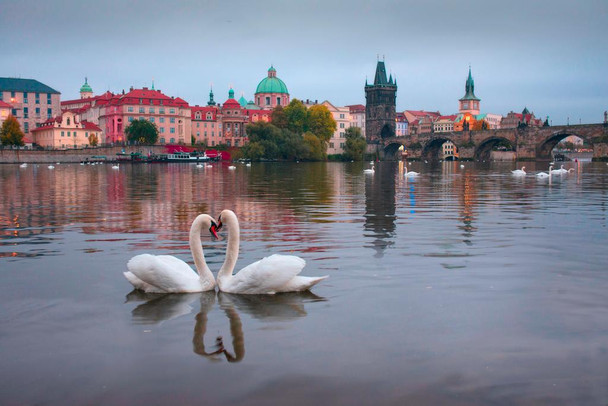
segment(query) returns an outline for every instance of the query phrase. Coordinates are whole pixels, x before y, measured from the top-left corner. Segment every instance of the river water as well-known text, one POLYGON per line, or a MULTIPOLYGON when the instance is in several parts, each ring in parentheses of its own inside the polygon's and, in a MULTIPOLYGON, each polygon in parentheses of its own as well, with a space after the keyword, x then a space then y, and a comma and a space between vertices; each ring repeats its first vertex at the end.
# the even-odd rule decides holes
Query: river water
MULTIPOLYGON (((407 167, 422 174, 414 179, 405 178, 403 163, 377 162, 375 174, 363 174, 366 163, 237 164, 236 171, 218 163, 207 169, 188 164, 86 165, 0 166, 0 402, 4 405, 65 404, 162 404, 307 405, 311 404, 600 405, 608 404, 608 166, 603 163, 567 163, 575 172, 540 180, 533 175, 548 165, 526 162, 527 177, 511 176, 514 163, 413 163, 407 167), (193 265, 187 239, 191 221, 199 213, 217 214, 226 207, 236 211, 241 225, 241 250, 237 269, 272 253, 295 254, 307 260, 303 276, 330 275, 309 293, 254 296, 220 294, 146 295, 134 291, 122 274, 130 257, 143 253, 175 255, 193 265)), ((226 241, 204 236, 203 243, 209 267, 216 272, 223 261, 226 241)))

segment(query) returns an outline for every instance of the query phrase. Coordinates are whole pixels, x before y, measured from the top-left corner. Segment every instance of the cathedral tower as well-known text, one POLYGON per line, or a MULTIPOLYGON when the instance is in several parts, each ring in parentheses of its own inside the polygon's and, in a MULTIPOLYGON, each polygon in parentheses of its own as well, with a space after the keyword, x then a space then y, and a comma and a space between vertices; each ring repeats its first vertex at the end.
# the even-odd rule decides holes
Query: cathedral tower
POLYGON ((366 132, 365 136, 368 144, 378 144, 383 138, 395 137, 396 99, 397 83, 393 79, 391 74, 387 81, 386 71, 384 61, 378 61, 373 85, 368 84, 366 79, 365 89, 366 97, 366 132))

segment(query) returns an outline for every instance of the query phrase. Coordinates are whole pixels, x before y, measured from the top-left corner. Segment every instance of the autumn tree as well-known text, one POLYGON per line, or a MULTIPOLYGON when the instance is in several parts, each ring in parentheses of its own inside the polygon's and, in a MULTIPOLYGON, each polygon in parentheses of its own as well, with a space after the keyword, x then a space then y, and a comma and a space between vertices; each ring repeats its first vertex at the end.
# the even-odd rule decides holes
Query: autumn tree
POLYGON ((96 134, 92 133, 91 134, 88 139, 91 146, 97 146, 99 142, 99 140, 96 134))
POLYGON ((366 149, 367 144, 365 139, 362 135, 361 129, 358 127, 351 127, 345 130, 345 134, 346 140, 344 148, 344 154, 347 159, 358 161, 363 160, 366 149))
POLYGON ((158 130, 155 124, 143 119, 139 119, 131 122, 125 129, 125 134, 127 134, 127 140, 135 142, 142 144, 153 145, 157 142, 158 138, 158 130))
POLYGON ((308 131, 316 135, 321 140, 325 142, 329 141, 336 130, 337 124, 328 108, 324 105, 319 104, 311 106, 308 110, 307 125, 308 131))
POLYGON ((304 157, 304 159, 318 161, 327 159, 326 150, 326 143, 314 134, 307 131, 303 136, 304 145, 305 145, 307 149, 307 153, 304 157))
POLYGON ((271 114, 271 120, 272 124, 281 129, 287 128, 288 124, 288 120, 286 115, 285 110, 281 105, 277 105, 273 110, 271 114))
POLYGON ((0 132, 0 141, 3 145, 22 146, 24 145, 23 139, 25 136, 23 132, 20 127, 20 125, 16 118, 12 115, 9 115, 3 123, 0 132))

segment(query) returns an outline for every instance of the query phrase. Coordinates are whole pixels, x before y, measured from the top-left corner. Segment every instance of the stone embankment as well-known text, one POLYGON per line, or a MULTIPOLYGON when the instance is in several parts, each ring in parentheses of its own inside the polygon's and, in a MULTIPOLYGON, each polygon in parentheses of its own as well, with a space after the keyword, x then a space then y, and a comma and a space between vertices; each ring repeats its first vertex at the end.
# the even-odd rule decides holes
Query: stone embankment
POLYGON ((42 151, 34 150, 6 149, 0 149, 0 164, 4 163, 8 164, 21 163, 76 163, 84 161, 91 161, 93 156, 105 156, 107 161, 113 161, 117 159, 117 153, 123 152, 128 154, 134 152, 139 152, 145 155, 166 153, 165 147, 161 146, 136 146, 132 147, 105 147, 78 149, 62 150, 46 150, 42 151))

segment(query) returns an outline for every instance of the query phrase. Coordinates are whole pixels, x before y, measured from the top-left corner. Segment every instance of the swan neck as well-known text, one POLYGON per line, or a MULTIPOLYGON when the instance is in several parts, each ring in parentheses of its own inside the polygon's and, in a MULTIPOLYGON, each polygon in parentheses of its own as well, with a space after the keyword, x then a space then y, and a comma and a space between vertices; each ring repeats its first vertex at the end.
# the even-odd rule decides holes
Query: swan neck
POLYGON ((201 280, 204 281, 213 281, 214 279, 213 274, 207 266, 202 246, 201 235, 206 219, 205 215, 199 215, 193 222, 190 230, 189 241, 190 247, 194 260, 197 271, 201 280))
POLYGON ((226 278, 231 276, 237 260, 238 259, 240 238, 240 230, 238 220, 235 214, 230 211, 221 213, 222 221, 225 225, 228 231, 226 258, 218 274, 218 278, 222 277, 226 278))

